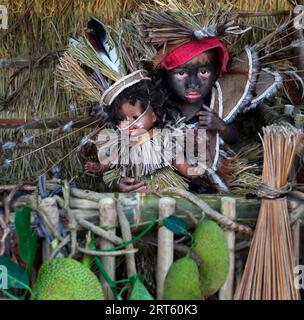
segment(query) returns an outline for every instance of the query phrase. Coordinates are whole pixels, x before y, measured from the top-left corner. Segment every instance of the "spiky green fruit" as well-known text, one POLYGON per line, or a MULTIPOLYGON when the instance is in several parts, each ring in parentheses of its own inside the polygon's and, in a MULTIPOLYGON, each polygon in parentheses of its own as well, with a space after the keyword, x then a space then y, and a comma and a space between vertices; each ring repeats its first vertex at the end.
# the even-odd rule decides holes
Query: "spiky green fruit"
POLYGON ((74 259, 66 258, 57 258, 45 261, 39 271, 37 280, 33 288, 33 294, 32 299, 37 300, 103 300, 104 298, 101 285, 98 279, 93 272, 74 259))
POLYGON ((204 295, 204 296, 216 293, 224 283, 227 277, 229 269, 229 256, 227 242, 223 229, 216 223, 210 220, 202 220, 197 226, 193 235, 194 243, 193 250, 196 255, 202 260, 202 264, 199 266, 199 270, 201 282, 201 289, 204 295))
POLYGON ((187 257, 185 257, 175 261, 171 266, 168 272, 165 280, 164 291, 164 300, 199 300, 204 299, 200 289, 199 271, 196 263, 194 260, 187 257))

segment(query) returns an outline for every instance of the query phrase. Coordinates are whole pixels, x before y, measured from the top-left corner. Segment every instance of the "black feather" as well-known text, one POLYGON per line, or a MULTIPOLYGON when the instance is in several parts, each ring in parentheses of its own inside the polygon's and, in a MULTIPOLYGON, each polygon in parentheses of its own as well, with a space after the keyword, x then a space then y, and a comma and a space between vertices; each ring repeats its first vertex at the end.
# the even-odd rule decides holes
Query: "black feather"
POLYGON ((96 51, 105 53, 110 60, 111 60, 107 49, 106 50, 106 45, 108 41, 109 38, 108 33, 105 26, 99 20, 94 17, 92 18, 91 18, 87 24, 88 29, 91 29, 88 33, 88 37, 90 42, 93 46, 96 51))

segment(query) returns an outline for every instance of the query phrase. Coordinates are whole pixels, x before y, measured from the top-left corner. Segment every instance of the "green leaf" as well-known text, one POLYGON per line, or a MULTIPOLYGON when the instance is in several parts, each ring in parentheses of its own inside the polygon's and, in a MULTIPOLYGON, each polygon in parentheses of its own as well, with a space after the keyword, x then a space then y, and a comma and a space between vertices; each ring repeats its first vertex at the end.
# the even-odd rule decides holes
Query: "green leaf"
POLYGON ((187 230, 187 225, 184 220, 174 215, 171 215, 163 220, 163 222, 164 226, 175 234, 178 235, 184 235, 189 236, 190 234, 187 230))
POLYGON ((27 274, 25 270, 24 270, 17 264, 12 261, 7 257, 2 256, 1 258, 0 256, 0 266, 4 266, 7 268, 8 276, 8 288, 10 288, 27 289, 29 285, 29 279, 27 274))
POLYGON ((136 275, 132 280, 132 291, 130 295, 129 300, 154 300, 153 296, 151 295, 144 285, 140 279, 138 275, 136 275))
POLYGON ((32 270, 34 262, 36 257, 37 241, 35 236, 31 230, 31 209, 28 207, 24 207, 16 209, 15 222, 16 230, 18 241, 18 247, 19 253, 22 259, 26 264, 26 271, 30 277, 32 270))

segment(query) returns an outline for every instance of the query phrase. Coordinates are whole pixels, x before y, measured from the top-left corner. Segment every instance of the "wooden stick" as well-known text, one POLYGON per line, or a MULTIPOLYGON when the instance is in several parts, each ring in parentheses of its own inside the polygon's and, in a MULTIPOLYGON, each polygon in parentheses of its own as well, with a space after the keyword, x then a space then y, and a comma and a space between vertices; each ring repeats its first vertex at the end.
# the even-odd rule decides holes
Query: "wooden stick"
POLYGON ((9 218, 10 204, 17 191, 20 189, 21 185, 16 185, 14 189, 10 190, 9 195, 4 197, 4 221, 7 225, 9 222, 9 218))
POLYGON ((57 205, 57 203, 55 199, 51 197, 48 197, 41 200, 38 207, 38 210, 43 213, 42 218, 46 225, 53 234, 53 236, 56 236, 56 229, 59 222, 59 211, 57 205))
MULTIPOLYGON (((100 227, 116 226, 117 212, 115 206, 115 200, 109 197, 99 201, 100 219, 100 227)), ((105 270, 114 282, 116 278, 115 273, 115 256, 104 256, 100 258, 105 270)), ((115 298, 110 286, 105 279, 101 276, 102 285, 106 300, 114 300, 115 298)), ((100 242, 100 250, 110 249, 114 247, 112 243, 107 240, 102 238, 100 242)), ((112 229, 107 232, 115 236, 115 229, 112 229)))
MULTIPOLYGON (((70 208, 73 209, 79 209, 94 210, 98 210, 99 208, 98 202, 93 201, 85 199, 81 199, 70 197, 70 208)), ((58 202, 58 204, 62 209, 64 206, 64 202, 60 200, 61 198, 58 196, 56 195, 54 196, 58 202)))
POLYGON ((214 210, 205 202, 190 192, 177 188, 171 187, 164 190, 163 189, 163 193, 171 193, 176 194, 185 198, 194 203, 204 211, 205 213, 225 227, 229 228, 236 231, 247 234, 252 234, 252 231, 250 227, 236 223, 230 219, 222 215, 218 212, 214 210))
POLYGON ((70 242, 71 236, 70 234, 66 236, 57 247, 53 250, 51 255, 50 258, 51 259, 55 258, 58 253, 70 242))
MULTIPOLYGON (((25 125, 27 129, 45 129, 46 125, 48 129, 55 129, 61 127, 65 124, 71 121, 75 121, 75 118, 55 118, 45 119, 45 121, 26 120, 22 119, 13 119, 7 118, 9 119, 1 119, 0 122, 0 129, 15 129, 21 126, 25 125)), ((81 127, 86 126, 90 127, 90 123, 96 118, 91 117, 93 118, 88 119, 84 119, 80 121, 77 121, 73 126, 73 128, 83 128, 81 127)), ((94 126, 94 124, 91 125, 94 126)))
POLYGON ((237 16, 241 18, 254 17, 259 17, 278 16, 286 16, 290 15, 291 11, 289 10, 273 10, 271 11, 257 11, 259 12, 251 11, 239 11, 233 12, 238 15, 237 16))
POLYGON ((134 255, 134 253, 138 252, 138 250, 137 248, 129 249, 118 250, 107 252, 92 250, 87 249, 79 247, 78 246, 78 250, 83 253, 89 255, 98 256, 113 257, 122 255, 126 255, 126 257, 133 255, 134 255))
POLYGON ((5 241, 10 231, 9 227, 7 225, 4 221, 1 215, 0 216, 0 226, 3 231, 2 230, 2 234, 0 234, 0 256, 2 256, 4 254, 5 250, 5 241))
POLYGON ((71 209, 71 213, 72 213, 76 216, 83 219, 88 220, 92 220, 94 221, 99 218, 99 211, 95 210, 91 210, 75 209, 71 209))
MULTIPOLYGON (((157 286, 156 290, 157 296, 157 300, 162 300, 164 292, 164 284, 167 273, 170 267, 173 262, 174 244, 174 234, 164 226, 161 226, 158 231, 158 240, 157 263, 157 280, 156 278, 157 286)), ((162 197, 159 202, 159 218, 163 219, 170 216, 170 215, 174 214, 176 201, 172 198, 166 197, 162 197)))
POLYGON ((123 240, 119 237, 114 234, 99 227, 89 222, 77 215, 75 217, 78 223, 85 228, 91 231, 95 234, 101 237, 115 245, 119 245, 119 244, 123 243, 123 240))
MULTIPOLYGON (((41 208, 38 206, 39 213, 46 227, 51 233, 52 235, 62 241, 63 239, 61 235, 57 232, 56 227, 55 228, 49 218, 49 214, 53 214, 52 209, 57 215, 56 211, 58 211, 58 208, 55 209, 55 206, 42 206, 41 208)), ((56 204, 56 201, 55 202, 56 204)))
MULTIPOLYGON (((42 199, 38 207, 39 212, 45 225, 54 237, 61 239, 60 235, 58 234, 56 229, 59 223, 59 211, 57 205, 56 199, 49 197, 42 199)), ((48 260, 52 256, 53 250, 47 240, 44 239, 42 245, 43 246, 42 253, 42 257, 43 261, 44 261, 48 260)))
POLYGON ((77 223, 75 217, 71 211, 70 210, 70 188, 69 184, 67 180, 64 180, 64 185, 62 191, 63 191, 64 203, 64 208, 63 208, 67 215, 68 219, 68 227, 71 234, 71 251, 69 257, 71 258, 76 254, 77 246, 77 223))
MULTIPOLYGON (((226 230, 226 236, 228 245, 229 257, 230 262, 229 267, 228 277, 227 277, 226 281, 220 290, 219 295, 219 300, 233 300, 234 281, 235 259, 235 232, 232 230, 226 230)), ((228 197, 223 197, 221 200, 222 204, 222 208, 221 210, 222 214, 232 220, 235 220, 236 216, 236 203, 235 199, 228 197)))
POLYGON ((92 201, 98 202, 102 199, 108 197, 114 197, 114 194, 108 193, 100 193, 88 190, 83 190, 76 188, 71 188, 71 196, 76 197, 74 198, 84 199, 92 201))
MULTIPOLYGON (((131 232, 130 225, 127 219, 120 203, 119 202, 117 207, 118 211, 118 217, 121 231, 124 242, 128 242, 128 241, 132 240, 132 236, 131 232)), ((126 255, 127 274, 129 278, 133 276, 137 273, 136 270, 136 266, 135 257, 134 253, 126 255)), ((132 243, 129 243, 125 248, 129 251, 135 250, 134 249, 134 247, 132 243)))

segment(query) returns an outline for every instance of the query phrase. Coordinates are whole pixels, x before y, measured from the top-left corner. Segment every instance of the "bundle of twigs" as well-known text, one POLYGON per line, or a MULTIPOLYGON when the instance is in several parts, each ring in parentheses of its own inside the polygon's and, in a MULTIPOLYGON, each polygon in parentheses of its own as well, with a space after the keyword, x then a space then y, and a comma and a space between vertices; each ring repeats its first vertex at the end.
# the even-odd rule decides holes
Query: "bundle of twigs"
POLYGON ((71 89, 80 96, 89 101, 93 102, 100 101, 102 96, 101 92, 96 88, 96 86, 74 58, 66 52, 62 56, 60 59, 60 63, 57 67, 57 73, 58 79, 63 86, 63 87, 71 89))
POLYGON ((290 300, 299 299, 299 292, 294 286, 293 272, 295 265, 294 253, 288 217, 287 199, 283 196, 287 192, 288 186, 288 178, 296 152, 297 146, 302 136, 302 132, 292 127, 274 126, 263 128, 263 136, 262 140, 264 152, 264 161, 262 179, 264 186, 260 193, 262 198, 260 210, 255 231, 241 282, 237 290, 235 298, 239 300, 290 300))

